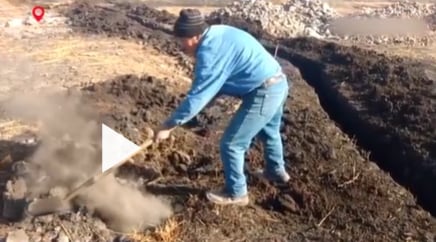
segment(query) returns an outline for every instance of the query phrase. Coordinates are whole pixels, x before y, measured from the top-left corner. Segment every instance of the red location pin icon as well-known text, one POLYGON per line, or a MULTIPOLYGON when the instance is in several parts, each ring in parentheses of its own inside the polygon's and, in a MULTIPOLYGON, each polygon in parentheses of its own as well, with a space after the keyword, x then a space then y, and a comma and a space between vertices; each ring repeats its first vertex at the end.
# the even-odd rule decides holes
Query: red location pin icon
POLYGON ((45 11, 45 9, 43 7, 39 6, 35 6, 32 10, 32 14, 36 21, 40 22, 42 19, 44 15, 45 11))

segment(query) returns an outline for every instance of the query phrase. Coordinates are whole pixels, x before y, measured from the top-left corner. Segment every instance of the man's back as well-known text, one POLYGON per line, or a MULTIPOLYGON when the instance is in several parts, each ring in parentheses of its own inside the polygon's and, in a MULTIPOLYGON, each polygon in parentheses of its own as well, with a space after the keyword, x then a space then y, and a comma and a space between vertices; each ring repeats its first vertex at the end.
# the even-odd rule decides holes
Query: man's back
POLYGON ((212 25, 206 32, 202 39, 197 52, 197 58, 208 58, 206 61, 214 65, 215 71, 222 72, 227 72, 228 77, 220 91, 221 94, 240 96, 249 92, 260 85, 266 79, 279 73, 281 69, 280 65, 268 51, 252 36, 248 33, 244 31, 234 27, 226 25, 212 25))

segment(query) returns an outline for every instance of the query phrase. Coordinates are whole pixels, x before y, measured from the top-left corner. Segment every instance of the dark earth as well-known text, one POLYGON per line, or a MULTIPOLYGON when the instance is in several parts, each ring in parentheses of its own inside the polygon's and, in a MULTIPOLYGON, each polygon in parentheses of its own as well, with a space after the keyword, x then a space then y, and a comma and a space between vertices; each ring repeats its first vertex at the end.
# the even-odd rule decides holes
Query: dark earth
MULTIPOLYGON (((261 38, 271 52, 280 43, 279 53, 280 61, 293 86, 287 101, 282 130, 287 166, 292 178, 289 184, 280 186, 252 177, 249 171, 262 166, 263 160, 260 146, 256 143, 247 156, 247 175, 251 200, 250 206, 243 208, 214 207, 204 199, 204 190, 221 187, 223 181, 217 143, 229 117, 205 110, 187 128, 176 130, 174 139, 155 146, 152 150, 138 157, 134 165, 125 165, 119 174, 134 172, 138 178, 150 175, 145 172, 151 169, 162 177, 158 182, 143 187, 150 192, 171 197, 176 210, 176 220, 182 222, 176 241, 434 241, 436 233, 436 220, 418 204, 422 204, 429 211, 434 211, 434 165, 436 157, 435 97, 430 95, 434 83, 423 74, 426 66, 409 60, 391 57, 354 47, 345 47, 308 38, 284 40, 275 40, 258 30, 256 24, 228 19, 222 21, 241 26, 261 38), (355 136, 354 141, 347 134, 355 136), (421 201, 416 201, 413 194, 421 201), (397 182, 411 190, 402 187, 397 182)), ((141 130, 147 126, 156 127, 180 102, 184 94, 169 87, 165 81, 149 76, 132 75, 117 77, 101 84, 93 84, 82 88, 88 103, 108 107, 103 112, 104 122, 137 143, 143 142, 143 137, 132 128, 141 130)), ((172 41, 168 26, 175 20, 175 16, 140 5, 133 7, 126 4, 119 11, 110 6, 100 7, 83 3, 74 5, 66 11, 77 31, 84 33, 105 34, 141 41, 171 55, 182 56, 172 41), (135 12, 138 18, 128 17, 135 12)), ((49 231, 59 220, 69 227, 77 227, 75 235, 84 237, 83 241, 110 241, 118 235, 103 230, 97 219, 80 212, 68 215, 59 215, 12 223, 13 227, 24 227, 28 230, 34 230, 39 226, 45 226, 44 230, 49 231)), ((191 70, 190 61, 181 57, 181 63, 191 70)), ((4 158, 8 153, 6 148, 1 153, 4 158)), ((14 156, 14 160, 24 159, 14 156)))
POLYGON ((433 92, 436 82, 426 75, 426 71, 433 67, 422 63, 397 57, 388 58, 384 55, 371 51, 354 48, 349 48, 313 40, 301 39, 293 39, 284 43, 291 51, 284 50, 281 54, 291 60, 302 72, 305 79, 315 86, 324 105, 334 119, 340 123, 344 129, 358 137, 360 144, 372 152, 373 158, 379 161, 382 167, 390 171, 393 176, 415 193, 424 207, 436 215, 436 197, 433 192, 435 188, 436 140, 436 96, 433 92))

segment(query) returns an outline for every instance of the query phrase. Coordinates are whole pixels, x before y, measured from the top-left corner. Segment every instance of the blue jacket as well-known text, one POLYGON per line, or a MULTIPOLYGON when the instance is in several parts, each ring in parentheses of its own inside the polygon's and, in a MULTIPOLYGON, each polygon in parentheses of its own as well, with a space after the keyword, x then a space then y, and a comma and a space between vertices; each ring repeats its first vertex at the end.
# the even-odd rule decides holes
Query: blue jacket
POLYGON ((240 97, 248 93, 258 87, 267 79, 277 74, 281 71, 281 66, 271 54, 252 36, 248 33, 235 27, 224 25, 213 25, 206 30, 201 39, 196 52, 196 62, 194 70, 195 79, 194 79, 190 90, 185 98, 178 107, 164 124, 170 128, 186 123, 196 115, 211 101, 216 97, 222 95, 226 95, 240 97))

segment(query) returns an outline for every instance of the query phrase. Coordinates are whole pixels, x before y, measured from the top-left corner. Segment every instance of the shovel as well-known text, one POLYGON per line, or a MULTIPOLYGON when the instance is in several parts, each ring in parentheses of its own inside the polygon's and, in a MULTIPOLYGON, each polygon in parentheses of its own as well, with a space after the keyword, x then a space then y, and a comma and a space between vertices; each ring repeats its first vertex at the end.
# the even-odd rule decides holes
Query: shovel
POLYGON ((138 151, 132 154, 128 157, 114 166, 102 173, 100 173, 90 178, 81 184, 70 192, 63 198, 59 197, 51 197, 37 200, 29 204, 26 211, 28 215, 35 216, 39 216, 69 210, 71 206, 70 201, 87 188, 91 186, 109 174, 110 174, 123 164, 145 149, 152 145, 153 140, 149 139, 142 144, 138 150, 138 151))

